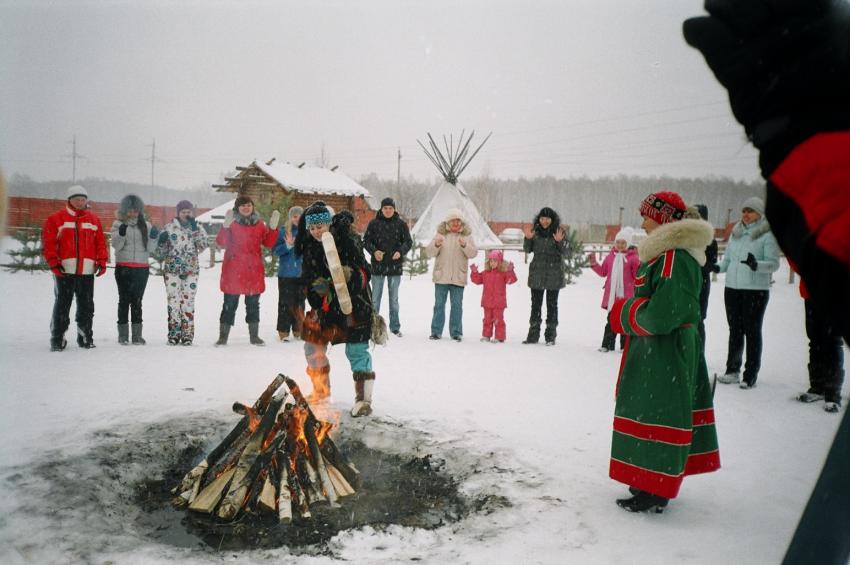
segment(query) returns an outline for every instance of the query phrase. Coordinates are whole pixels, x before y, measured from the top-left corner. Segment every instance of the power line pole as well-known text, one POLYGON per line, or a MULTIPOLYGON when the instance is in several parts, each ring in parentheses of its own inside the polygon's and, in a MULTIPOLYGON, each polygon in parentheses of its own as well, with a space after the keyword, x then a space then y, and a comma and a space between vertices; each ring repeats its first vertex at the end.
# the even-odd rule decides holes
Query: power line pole
POLYGON ((155 164, 156 160, 155 151, 155 138, 154 138, 151 145, 152 150, 150 159, 151 163, 151 187, 153 188, 155 185, 155 164))
POLYGON ((83 158, 83 156, 77 153, 76 139, 76 135, 74 133, 72 140, 72 152, 70 156, 72 160, 72 183, 76 183, 76 162, 78 158, 83 158))
POLYGON ((397 152, 397 188, 400 188, 400 164, 402 156, 400 149, 400 147, 398 147, 397 152))

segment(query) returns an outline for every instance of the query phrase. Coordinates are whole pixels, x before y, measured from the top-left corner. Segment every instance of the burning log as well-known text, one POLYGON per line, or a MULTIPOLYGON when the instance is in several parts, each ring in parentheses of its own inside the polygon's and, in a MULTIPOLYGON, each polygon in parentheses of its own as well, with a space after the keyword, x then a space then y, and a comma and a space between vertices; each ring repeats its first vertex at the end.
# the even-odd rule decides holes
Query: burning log
POLYGON ((316 418, 294 381, 280 373, 251 407, 237 402, 233 406, 233 411, 242 416, 241 420, 204 460, 192 469, 172 491, 176 496, 172 503, 177 507, 188 506, 189 510, 212 515, 223 521, 232 521, 244 512, 262 512, 273 515, 282 523, 291 523, 294 513, 303 518, 311 517, 310 505, 326 502, 332 508, 339 507, 339 499, 353 495, 359 483, 359 472, 340 451, 329 436, 332 425, 316 418), (287 389, 275 394, 284 382, 287 389))

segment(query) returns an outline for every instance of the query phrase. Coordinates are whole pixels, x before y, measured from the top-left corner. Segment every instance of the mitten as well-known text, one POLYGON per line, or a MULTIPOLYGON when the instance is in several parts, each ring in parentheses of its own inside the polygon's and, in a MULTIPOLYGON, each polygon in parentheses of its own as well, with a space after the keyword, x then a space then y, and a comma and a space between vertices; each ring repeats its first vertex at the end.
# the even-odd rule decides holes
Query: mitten
POLYGON ((278 210, 274 210, 271 215, 269 222, 269 228, 272 230, 277 229, 280 219, 280 213, 278 210))
POLYGON ((324 278, 320 277, 314 280, 311 285, 311 290, 318 295, 323 297, 327 296, 330 292, 330 284, 328 280, 324 278))
POLYGON ((168 233, 165 231, 163 231, 159 233, 158 240, 158 244, 164 244, 168 239, 168 233))
POLYGON ((123 237, 126 236, 127 226, 127 224, 123 223, 119 225, 118 234, 123 237))
POLYGON ((234 217, 234 213, 232 209, 226 212, 223 224, 224 229, 225 228, 229 228, 232 223, 233 223, 234 217))
POLYGON ((192 231, 198 231, 198 225, 196 219, 192 217, 190 217, 189 219, 188 217, 189 224, 192 231))
POLYGON ((50 267, 50 269, 57 277, 61 277, 65 274, 65 270, 63 266, 60 264, 57 265, 52 267, 50 267))
POLYGON ((758 267, 758 262, 755 257, 752 253, 748 253, 747 258, 740 263, 745 264, 753 271, 756 271, 758 267))
POLYGON ((104 263, 98 263, 97 266, 96 276, 99 277, 106 273, 107 269, 106 264, 104 263))
POLYGON ((710 15, 686 20, 683 26, 685 40, 700 51, 718 80, 728 91, 732 110, 737 120, 743 125, 750 140, 759 149, 762 173, 766 179, 794 147, 815 133, 844 129, 850 126, 850 2, 828 0, 706 0, 706 8, 710 15))
POLYGON ((477 273, 478 272, 478 268, 476 264, 474 263, 472 264, 471 264, 470 268, 473 273, 477 273))
POLYGON ((159 229, 154 226, 152 226, 149 235, 151 240, 152 239, 157 239, 159 234, 159 229))

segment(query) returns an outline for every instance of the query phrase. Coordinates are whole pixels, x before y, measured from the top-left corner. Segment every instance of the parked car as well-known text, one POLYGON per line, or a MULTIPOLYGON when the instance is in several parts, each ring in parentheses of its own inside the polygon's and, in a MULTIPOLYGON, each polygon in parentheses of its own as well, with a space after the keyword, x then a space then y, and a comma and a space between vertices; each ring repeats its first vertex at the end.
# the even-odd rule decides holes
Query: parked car
POLYGON ((506 228, 498 235, 499 239, 505 244, 522 244, 524 239, 524 234, 522 230, 518 228, 506 228))

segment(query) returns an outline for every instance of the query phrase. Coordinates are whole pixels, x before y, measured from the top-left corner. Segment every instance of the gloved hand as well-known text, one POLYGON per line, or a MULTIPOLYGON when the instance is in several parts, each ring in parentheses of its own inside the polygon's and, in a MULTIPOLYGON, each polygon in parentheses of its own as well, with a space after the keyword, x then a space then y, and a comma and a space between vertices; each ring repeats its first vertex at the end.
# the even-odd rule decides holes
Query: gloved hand
POLYGON ((164 230, 159 233, 158 238, 158 244, 162 245, 163 244, 168 240, 168 233, 164 230))
POLYGON ((269 229, 273 230, 277 229, 280 219, 280 213, 278 210, 274 210, 270 216, 269 225, 269 229))
POLYGON ((157 239, 159 234, 159 229, 155 227, 157 226, 152 226, 149 235, 150 239, 157 239))
POLYGON ((232 223, 233 223, 234 217, 234 213, 232 209, 226 212, 223 224, 224 229, 225 228, 229 228, 232 223))
POLYGON ((127 226, 127 224, 123 223, 119 226, 118 230, 118 234, 123 237, 126 236, 127 226))
POLYGON ((107 267, 105 263, 98 263, 96 269, 96 276, 99 277, 106 273, 107 269, 107 267))
POLYGON ((474 263, 470 265, 471 272, 476 273, 478 272, 478 269, 477 264, 474 263))
POLYGON ((191 230, 192 231, 198 231, 198 225, 196 219, 193 217, 189 217, 188 219, 191 230))
POLYGON ((60 277, 64 276, 65 272, 65 271, 64 267, 60 264, 57 265, 52 267, 50 267, 50 269, 54 274, 55 276, 60 277))
POLYGON ((326 278, 319 277, 314 280, 311 285, 311 290, 320 296, 324 297, 328 295, 331 289, 330 283, 326 278))
POLYGON ((710 15, 686 20, 683 26, 685 40, 700 51, 719 82, 728 90, 732 111, 754 145, 759 149, 762 173, 766 179, 794 147, 815 133, 843 129, 850 126, 850 52, 846 45, 850 36, 850 3, 827 0, 809 0, 797 2, 782 0, 706 0, 706 9, 710 15))
POLYGON ((710 270, 714 273, 720 273, 720 266, 716 264, 712 266, 710 270))
POLYGON ((748 253, 747 258, 740 262, 747 265, 752 271, 756 271, 758 266, 758 262, 755 257, 752 253, 748 253))

